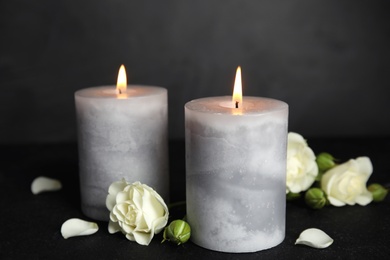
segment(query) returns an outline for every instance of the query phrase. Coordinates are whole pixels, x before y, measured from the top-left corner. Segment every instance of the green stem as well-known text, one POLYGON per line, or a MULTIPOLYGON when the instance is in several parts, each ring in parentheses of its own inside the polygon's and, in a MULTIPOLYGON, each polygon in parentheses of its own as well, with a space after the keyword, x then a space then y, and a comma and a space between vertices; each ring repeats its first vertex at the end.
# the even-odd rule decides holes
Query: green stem
POLYGON ((186 201, 177 201, 179 202, 175 202, 168 205, 168 208, 171 209, 175 207, 186 205, 186 201))

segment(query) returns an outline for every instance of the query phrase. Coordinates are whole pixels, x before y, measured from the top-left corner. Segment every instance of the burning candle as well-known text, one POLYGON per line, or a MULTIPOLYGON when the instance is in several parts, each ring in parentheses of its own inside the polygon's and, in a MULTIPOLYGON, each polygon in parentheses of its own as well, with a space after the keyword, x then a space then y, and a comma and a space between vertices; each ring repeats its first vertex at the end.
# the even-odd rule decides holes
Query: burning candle
POLYGON ((117 87, 109 86, 94 87, 80 90, 75 93, 76 110, 78 131, 79 166, 82 209, 85 215, 98 220, 109 220, 109 214, 105 204, 109 185, 124 178, 129 182, 139 181, 154 188, 165 200, 169 199, 168 147, 167 140, 167 90, 160 87, 131 85, 127 86, 125 69, 122 64, 118 77, 117 87))
POLYGON ((185 104, 186 177, 187 218, 192 230, 191 238, 193 242, 205 248, 225 252, 254 252, 273 247, 282 242, 285 235, 285 210, 287 133, 288 105, 284 102, 272 99, 257 97, 243 97, 237 88, 241 88, 241 75, 239 67, 236 76, 235 89, 233 97, 226 96, 203 98, 191 101, 185 104))

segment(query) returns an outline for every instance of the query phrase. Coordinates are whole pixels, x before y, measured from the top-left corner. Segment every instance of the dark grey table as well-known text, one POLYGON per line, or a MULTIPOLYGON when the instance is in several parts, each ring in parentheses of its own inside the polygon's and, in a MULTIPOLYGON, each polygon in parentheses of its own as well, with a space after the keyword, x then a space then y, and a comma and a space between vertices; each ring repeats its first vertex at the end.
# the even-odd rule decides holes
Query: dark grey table
MULTIPOLYGON (((328 207, 318 211, 309 209, 300 201, 287 203, 286 230, 286 237, 283 243, 272 249, 249 254, 227 254, 203 249, 190 242, 180 246, 168 243, 160 244, 163 235, 157 234, 149 246, 142 246, 128 240, 121 234, 110 235, 107 230, 107 223, 97 222, 100 228, 98 232, 91 236, 63 239, 60 232, 60 227, 65 220, 75 217, 87 219, 80 210, 77 160, 77 145, 73 144, 21 145, 0 145, 0 259, 211 259, 384 259, 390 256, 390 197, 381 203, 372 203, 367 206, 349 206, 340 208, 328 207), (301 246, 295 246, 294 243, 300 232, 309 227, 317 227, 328 233, 335 241, 329 248, 320 250, 301 246), (62 191, 33 195, 30 190, 30 185, 33 179, 42 175, 62 180, 63 186, 62 191)), ((386 185, 390 184, 390 136, 381 138, 334 138, 308 139, 310 145, 316 153, 328 151, 343 161, 363 155, 371 157, 374 167, 374 172, 368 183, 379 182, 386 185)), ((170 141, 171 197, 172 201, 180 201, 185 199, 185 166, 184 141, 170 141)), ((185 207, 179 207, 171 211, 172 218, 181 218, 185 213, 185 207)))

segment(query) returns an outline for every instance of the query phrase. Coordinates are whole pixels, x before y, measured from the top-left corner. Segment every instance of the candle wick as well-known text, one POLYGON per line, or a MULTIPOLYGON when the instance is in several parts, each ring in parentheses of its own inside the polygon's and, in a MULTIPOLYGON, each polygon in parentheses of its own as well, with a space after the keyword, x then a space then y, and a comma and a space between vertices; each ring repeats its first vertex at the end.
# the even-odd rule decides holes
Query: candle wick
POLYGON ((239 108, 238 107, 239 102, 237 100, 235 103, 235 108, 239 108))
POLYGON ((121 93, 122 95, 122 92, 120 88, 118 90, 120 95, 121 93))

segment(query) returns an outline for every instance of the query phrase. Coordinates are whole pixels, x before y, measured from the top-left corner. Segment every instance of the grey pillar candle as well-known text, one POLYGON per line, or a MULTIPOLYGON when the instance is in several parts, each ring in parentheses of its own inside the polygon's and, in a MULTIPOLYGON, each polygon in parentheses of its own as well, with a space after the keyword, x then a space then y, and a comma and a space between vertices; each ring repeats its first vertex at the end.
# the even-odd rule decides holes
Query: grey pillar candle
POLYGON ((235 109, 231 96, 196 99, 187 103, 185 107, 186 176, 187 218, 192 230, 191 240, 195 243, 207 249, 225 252, 254 252, 273 247, 282 242, 285 236, 286 165, 288 106, 285 102, 272 99, 253 97, 244 97, 242 107, 235 109))
POLYGON ((167 128, 167 90, 159 87, 129 85, 127 89, 119 95, 114 86, 88 88, 76 92, 75 97, 78 131, 79 163, 82 211, 89 217, 99 220, 109 220, 109 212, 106 208, 105 203, 109 185, 124 178, 129 182, 139 181, 152 187, 167 201, 169 194, 169 186, 167 128))

